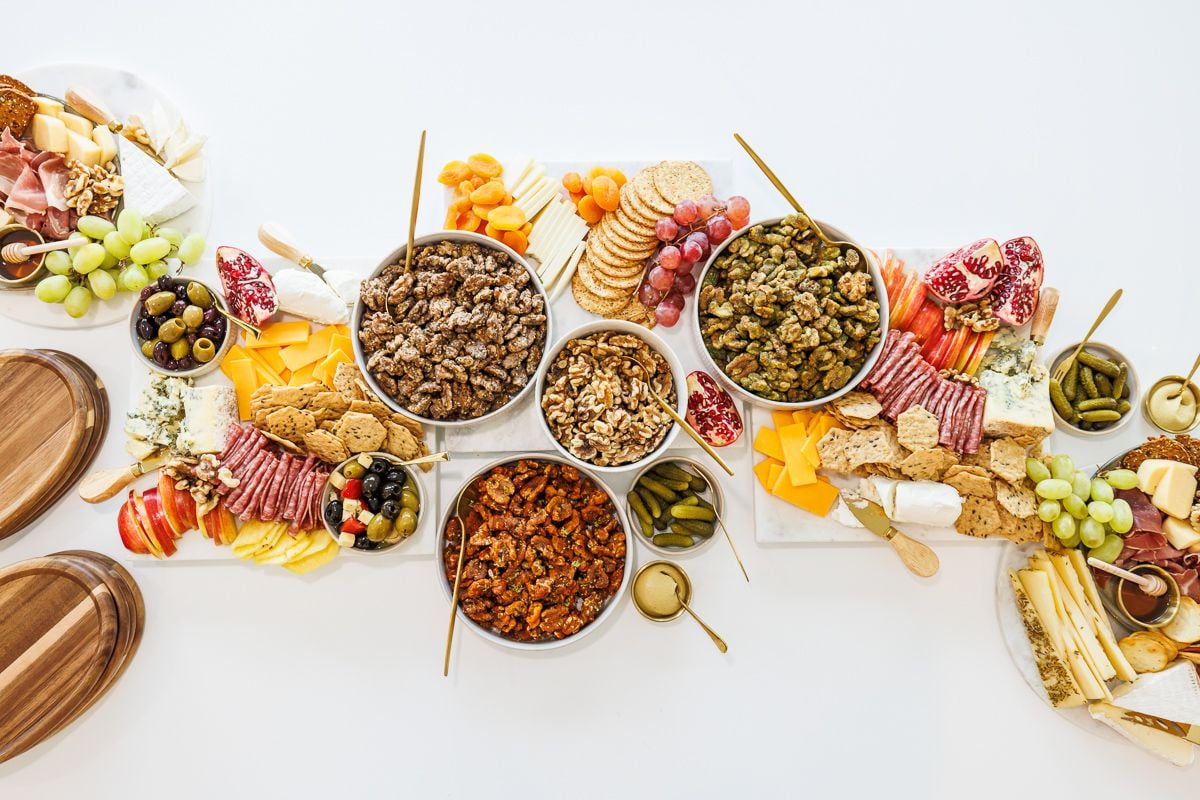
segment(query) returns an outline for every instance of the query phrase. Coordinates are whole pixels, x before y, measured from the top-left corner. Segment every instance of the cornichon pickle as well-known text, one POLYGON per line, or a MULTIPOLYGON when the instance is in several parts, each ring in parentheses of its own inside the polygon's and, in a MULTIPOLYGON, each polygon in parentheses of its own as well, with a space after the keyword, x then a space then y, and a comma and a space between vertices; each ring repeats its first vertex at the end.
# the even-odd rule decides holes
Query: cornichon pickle
POLYGON ((1076 399, 1078 389, 1079 369, 1079 365, 1078 360, 1073 360, 1070 368, 1062 383, 1062 391, 1067 400, 1072 401, 1076 399))
POLYGON ((652 539, 654 535, 654 526, 652 520, 649 524, 644 520, 638 519, 639 527, 644 537, 648 539, 652 539))
POLYGON ((707 481, 703 477, 697 476, 693 476, 690 482, 690 490, 698 493, 707 491, 708 487, 707 481))
POLYGON ((694 495, 688 495, 679 501, 678 505, 699 505, 701 502, 700 498, 694 495))
POLYGON ((1128 368, 1127 363, 1121 362, 1119 369, 1119 373, 1113 381, 1110 396, 1119 400, 1124 396, 1127 388, 1128 368))
POLYGON ((635 490, 646 506, 652 517, 656 519, 662 515, 662 504, 654 493, 638 485, 635 490))
POLYGON ((1069 422, 1074 422, 1077 416, 1075 411, 1070 404, 1065 396, 1063 387, 1058 381, 1052 379, 1049 386, 1050 398, 1055 408, 1061 417, 1069 422))
POLYGON ((647 475, 642 477, 638 482, 639 487, 643 487, 668 503, 674 503, 678 501, 678 496, 669 488, 657 480, 647 475))
POLYGON ((660 533, 653 537, 652 542, 656 545, 662 547, 669 547, 690 548, 695 544, 692 536, 675 533, 660 533))
POLYGON ((628 503, 644 527, 652 524, 653 518, 639 495, 634 491, 630 491, 627 496, 628 503))
POLYGON ((678 502, 669 509, 672 516, 678 519, 689 519, 709 521, 715 520, 715 514, 713 510, 698 506, 684 505, 678 502))
POLYGON ((651 469, 651 473, 670 481, 679 482, 690 482, 693 476, 689 473, 671 463, 662 463, 655 466, 651 469))
POLYGON ((1081 400, 1075 404, 1075 409, 1080 412, 1095 410, 1116 410, 1118 401, 1108 396, 1091 399, 1081 400))
POLYGON ((690 490, 690 480, 683 481, 664 478, 656 475, 655 480, 675 492, 680 493, 690 490))
POLYGON ((1080 367, 1080 385, 1087 398, 1095 398, 1099 396, 1099 392, 1094 381, 1094 373, 1090 367, 1084 365, 1080 367))
POLYGON ((1113 422, 1121 419, 1121 413, 1115 410, 1093 410, 1091 411, 1085 411, 1080 414, 1080 418, 1086 422, 1113 422))
POLYGON ((1112 381, 1105 375, 1101 373, 1094 373, 1094 380, 1101 397, 1110 397, 1112 392, 1113 386, 1112 381))
POLYGON ((713 534, 714 530, 714 525, 710 522, 704 522, 697 520, 678 520, 671 525, 673 529, 678 526, 690 533, 707 538, 713 534))
POLYGON ((1119 413, 1123 415, 1131 409, 1131 405, 1129 401, 1123 399, 1118 401, 1116 409, 1119 413))
POLYGON ((1090 368, 1095 372, 1103 374, 1110 378, 1114 378, 1118 377, 1120 370, 1118 364, 1088 351, 1085 349, 1080 352, 1078 359, 1082 364, 1090 368))

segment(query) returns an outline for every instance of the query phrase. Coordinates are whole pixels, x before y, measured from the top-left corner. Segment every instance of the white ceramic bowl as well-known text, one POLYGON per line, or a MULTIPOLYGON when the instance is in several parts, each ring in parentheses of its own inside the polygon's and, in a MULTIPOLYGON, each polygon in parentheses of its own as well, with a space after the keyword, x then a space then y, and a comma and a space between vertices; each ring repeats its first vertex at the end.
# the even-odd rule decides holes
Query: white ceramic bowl
POLYGON ((553 434, 541 408, 548 372, 554 358, 570 340, 598 332, 611 331, 638 336, 665 359, 672 373, 676 395, 675 409, 681 418, 687 415, 687 396, 686 373, 677 355, 660 337, 640 325, 631 322, 618 320, 597 320, 572 329, 548 349, 536 377, 536 388, 537 416, 542 428, 556 451, 573 464, 601 473, 621 473, 636 469, 639 465, 659 458, 671 444, 679 430, 679 425, 673 422, 670 428, 657 448, 636 461, 616 466, 600 466, 581 459, 568 451, 553 434))
MULTIPOLYGON (((889 306, 886 289, 876 260, 867 254, 868 266, 873 282, 877 299, 880 305, 880 339, 857 372, 841 389, 817 399, 792 403, 769 400, 749 391, 738 384, 719 368, 709 352, 700 331, 700 312, 698 295, 704 284, 705 277, 717 259, 726 251, 733 241, 747 234, 751 227, 775 225, 782 221, 783 216, 755 221, 716 247, 697 277, 697 298, 689 304, 689 326, 696 339, 706 370, 717 377, 733 394, 757 406, 770 409, 791 411, 821 406, 852 391, 872 369, 880 356, 889 330, 889 306)), ((838 229, 825 223, 817 221, 823 231, 833 240, 857 243, 838 229)))
MULTIPOLYGON (((183 378, 196 378, 215 371, 238 339, 240 328, 225 318, 226 333, 224 340, 218 348, 212 360, 191 370, 177 371, 168 370, 160 366, 151 358, 147 358, 141 351, 141 343, 137 335, 136 324, 144 301, 136 300, 131 309, 129 320, 129 337, 136 357, 150 370, 165 376, 183 378)), ((213 298, 214 303, 222 309, 228 311, 228 306, 222 294, 210 284, 185 275, 173 276, 175 280, 184 280, 190 283, 197 283, 205 287, 213 298)))
MULTIPOLYGON (((486 629, 466 616, 460 604, 457 610, 459 621, 486 640, 510 649, 532 651, 557 649, 579 641, 601 626, 614 613, 619 601, 626 593, 635 568, 633 537, 623 511, 624 506, 610 487, 587 468, 579 468, 580 472, 592 481, 606 493, 612 504, 614 513, 626 536, 626 552, 622 582, 593 621, 574 634, 563 639, 554 639, 538 642, 520 642, 509 639, 490 629, 486 629)), ((527 453, 501 458, 489 463, 472 473, 450 497, 448 504, 440 516, 436 537, 434 562, 438 581, 448 602, 453 600, 453 582, 447 578, 443 555, 446 549, 446 527, 455 514, 455 505, 462 491, 475 480, 497 466, 528 460, 574 465, 566 459, 542 453, 527 453)))
MULTIPOLYGON (((1119 363, 1123 361, 1128 365, 1127 384, 1129 391, 1130 410, 1124 414, 1120 420, 1100 430, 1088 431, 1070 423, 1061 417, 1052 402, 1051 407, 1057 427, 1065 432, 1084 437, 1101 437, 1113 434, 1129 424, 1130 420, 1138 413, 1140 383, 1132 362, 1123 353, 1108 345, 1090 340, 1085 349, 1102 357, 1119 363)), ((1060 350, 1048 363, 1051 375, 1059 364, 1071 355, 1079 343, 1074 342, 1060 350)))
MULTIPOLYGON (((412 485, 415 489, 420 507, 417 516, 417 527, 411 535, 401 541, 371 550, 348 548, 343 549, 354 554, 379 555, 402 549, 405 544, 413 539, 420 527, 425 514, 433 512, 426 505, 426 496, 416 471, 413 467, 400 464, 401 459, 386 452, 373 451, 365 453, 375 459, 381 459, 404 470, 407 475, 406 485, 412 485)), ((324 519, 324 508, 338 495, 338 491, 327 477, 322 493, 321 507, 321 520, 326 530, 336 543, 341 533, 324 519)), ((341 472, 346 465, 356 460, 360 454, 356 454, 337 465, 334 472, 341 472)))
MULTIPOLYGON (((360 295, 351 315, 352 344, 356 363, 374 393, 393 410, 428 425, 444 427, 459 427, 473 425, 493 418, 513 408, 532 390, 533 379, 502 406, 484 415, 470 419, 452 420, 441 420, 420 416, 410 411, 384 391, 367 369, 367 358, 358 335, 363 320, 368 311, 360 295)), ((521 256, 504 244, 481 234, 459 231, 442 231, 415 238, 414 248, 445 241, 456 242, 471 242, 506 254, 517 264, 525 268, 531 278, 532 285, 543 298, 546 318, 546 336, 539 368, 544 368, 547 362, 550 343, 553 339, 553 320, 550 300, 534 268, 521 256)), ((405 261, 406 245, 401 245, 386 257, 366 279, 377 277, 386 267, 405 261)))
MULTIPOLYGON (((645 465, 636 475, 630 486, 632 491, 642 477, 658 464, 668 463, 677 464, 688 471, 695 472, 708 482, 710 489, 708 496, 704 498, 714 506, 718 515, 724 517, 726 505, 724 493, 717 476, 702 463, 692 458, 671 454, 645 465)), ((635 538, 652 551, 671 557, 689 557, 708 549, 716 539, 723 536, 718 525, 713 535, 688 548, 659 546, 642 534, 636 513, 629 507, 627 500, 626 505, 628 518, 635 538)))

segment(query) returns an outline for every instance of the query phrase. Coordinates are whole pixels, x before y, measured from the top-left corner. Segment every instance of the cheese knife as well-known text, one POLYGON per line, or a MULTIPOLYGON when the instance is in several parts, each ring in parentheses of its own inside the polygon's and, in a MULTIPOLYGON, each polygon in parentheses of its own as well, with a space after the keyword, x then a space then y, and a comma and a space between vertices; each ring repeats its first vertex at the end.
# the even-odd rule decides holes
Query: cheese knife
POLYGON ((907 568, 913 573, 921 577, 931 577, 938 571, 940 564, 937 555, 925 544, 915 540, 895 528, 879 505, 863 498, 849 498, 844 493, 841 497, 851 512, 868 530, 887 541, 891 545, 907 568))
POLYGON ((1060 297, 1059 290, 1053 287, 1045 287, 1041 291, 1038 305, 1030 324, 1030 338, 1037 347, 1041 347, 1044 343, 1058 306, 1060 297))
POLYGON ((89 503, 95 504, 110 499, 140 476, 153 471, 166 464, 167 458, 161 454, 124 466, 93 471, 80 482, 77 489, 80 498, 89 503))
POLYGON ((297 245, 292 234, 277 223, 268 222, 260 225, 258 232, 258 237, 261 243, 276 254, 325 280, 325 268, 316 262, 297 245))
POLYGON ((1200 745, 1200 726, 1181 723, 1144 713, 1122 709, 1124 720, 1148 727, 1186 740, 1200 745))

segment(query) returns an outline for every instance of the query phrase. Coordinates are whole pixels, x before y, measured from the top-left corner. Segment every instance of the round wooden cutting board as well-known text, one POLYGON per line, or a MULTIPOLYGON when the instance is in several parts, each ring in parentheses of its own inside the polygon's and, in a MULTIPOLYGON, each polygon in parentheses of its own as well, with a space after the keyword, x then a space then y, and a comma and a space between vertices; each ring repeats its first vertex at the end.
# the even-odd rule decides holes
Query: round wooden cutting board
POLYGON ((72 470, 90 441, 95 415, 90 394, 79 375, 55 357, 37 351, 9 350, 0 353, 0 408, 6 412, 0 429, 0 508, 0 539, 20 529, 42 504, 45 493, 53 491, 72 470))
POLYGON ((51 558, 26 560, 0 571, 0 710, 0 750, 5 750, 28 729, 35 728, 60 715, 62 709, 73 710, 86 700, 105 671, 113 655, 120 628, 117 607, 112 591, 96 571, 82 570, 75 564, 51 558))

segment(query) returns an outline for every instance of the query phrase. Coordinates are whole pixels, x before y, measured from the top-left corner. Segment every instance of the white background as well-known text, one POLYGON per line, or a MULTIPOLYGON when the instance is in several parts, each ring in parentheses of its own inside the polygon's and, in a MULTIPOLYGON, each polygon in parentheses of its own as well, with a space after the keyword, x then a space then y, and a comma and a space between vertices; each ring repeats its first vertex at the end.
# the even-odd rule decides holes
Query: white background
MULTIPOLYGON (((1036 235, 1065 302, 1048 351, 1079 335, 1117 284, 1128 293, 1099 336, 1129 353, 1144 380, 1185 369, 1197 350, 1194 262, 1198 124, 1195 40, 1200 7, 1185 3, 657 3, 608 0, 584 4, 448 3, 93 3, 6 3, 3 72, 55 61, 99 61, 129 68, 164 88, 209 134, 217 204, 209 243, 255 247, 254 228, 266 218, 284 221, 318 254, 383 255, 403 240, 417 131, 429 128, 429 168, 479 150, 529 153, 548 161, 734 157, 736 186, 762 217, 785 207, 731 140, 743 132, 813 212, 870 245, 955 245, 979 236, 1036 235)), ((723 657, 691 623, 652 626, 624 600, 613 621, 579 646, 542 658, 502 652, 460 628, 451 679, 440 676, 447 607, 430 562, 345 564, 306 580, 240 565, 138 566, 149 615, 143 647, 121 683, 65 735, 0 768, 0 795, 7 798, 92 797, 705 797, 726 795, 954 797, 1195 796, 1196 776, 1063 723, 1019 679, 998 634, 993 596, 998 548, 974 542, 941 548, 942 573, 928 583, 909 577, 885 546, 757 549, 747 528, 737 532, 754 583, 745 585, 719 546, 687 565, 696 584, 695 605, 732 645, 723 657)), ((99 465, 123 464, 119 417, 127 395, 129 357, 121 326, 83 333, 50 332, 0 320, 4 346, 60 346, 89 360, 110 386, 117 413, 99 465)), ((93 509, 70 497, 34 527, 0 544, 2 563, 76 546, 120 555, 112 503, 93 509)), ((1121 444, 1058 438, 1080 458, 1101 457, 1121 444)), ((430 201, 422 227, 437 226, 442 208, 430 201)))

